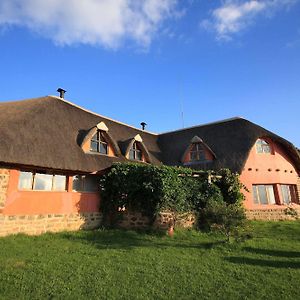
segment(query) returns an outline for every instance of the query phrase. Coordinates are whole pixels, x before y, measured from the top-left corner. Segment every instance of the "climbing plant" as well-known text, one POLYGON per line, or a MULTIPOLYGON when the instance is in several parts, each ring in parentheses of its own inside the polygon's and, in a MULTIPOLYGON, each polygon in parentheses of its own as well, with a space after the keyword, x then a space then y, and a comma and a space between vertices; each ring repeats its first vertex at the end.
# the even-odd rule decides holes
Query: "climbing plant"
POLYGON ((243 198, 241 190, 242 186, 237 175, 226 169, 220 170, 219 172, 205 171, 196 171, 189 168, 164 166, 156 166, 147 164, 135 163, 115 163, 107 174, 102 177, 100 182, 101 190, 101 208, 105 215, 115 213, 121 210, 137 211, 154 219, 160 211, 170 211, 175 213, 188 212, 202 212, 210 201, 215 201, 219 203, 232 204, 240 205, 243 198))

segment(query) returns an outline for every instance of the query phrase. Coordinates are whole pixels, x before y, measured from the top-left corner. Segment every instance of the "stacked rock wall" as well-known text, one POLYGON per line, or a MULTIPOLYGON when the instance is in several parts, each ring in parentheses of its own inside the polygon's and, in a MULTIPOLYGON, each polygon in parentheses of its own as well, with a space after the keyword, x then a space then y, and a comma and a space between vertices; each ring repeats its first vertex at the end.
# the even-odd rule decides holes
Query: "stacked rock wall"
POLYGON ((0 168, 0 209, 1 211, 4 207, 6 198, 7 189, 8 187, 9 177, 9 170, 2 168, 0 168))
POLYGON ((102 221, 102 215, 97 212, 92 213, 85 213, 63 214, 51 214, 29 215, 0 215, 0 236, 5 236, 11 234, 23 233, 32 235, 36 235, 48 232, 71 231, 82 229, 96 229, 101 225, 102 221))
POLYGON ((295 209, 291 209, 291 211, 288 207, 287 209, 274 209, 254 210, 246 210, 246 215, 249 220, 259 220, 270 221, 291 220, 296 220, 299 216, 300 218, 300 210, 299 208, 295 209))
POLYGON ((196 218, 192 213, 178 214, 174 214, 170 212, 161 212, 156 219, 152 222, 150 218, 138 212, 131 212, 125 211, 120 213, 116 219, 115 224, 111 224, 117 227, 125 229, 147 229, 151 228, 156 229, 167 229, 171 226, 179 227, 184 228, 191 228, 194 226, 196 218))

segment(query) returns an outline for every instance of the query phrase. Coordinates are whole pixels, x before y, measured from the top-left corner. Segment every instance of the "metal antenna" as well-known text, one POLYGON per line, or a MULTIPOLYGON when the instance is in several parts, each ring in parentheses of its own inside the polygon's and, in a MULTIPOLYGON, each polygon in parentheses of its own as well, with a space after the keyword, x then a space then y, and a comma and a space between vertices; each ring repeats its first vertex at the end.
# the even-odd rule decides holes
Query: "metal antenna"
POLYGON ((182 128, 186 127, 185 126, 184 121, 184 114, 183 99, 183 87, 182 80, 180 80, 179 85, 179 92, 180 108, 181 114, 182 128))

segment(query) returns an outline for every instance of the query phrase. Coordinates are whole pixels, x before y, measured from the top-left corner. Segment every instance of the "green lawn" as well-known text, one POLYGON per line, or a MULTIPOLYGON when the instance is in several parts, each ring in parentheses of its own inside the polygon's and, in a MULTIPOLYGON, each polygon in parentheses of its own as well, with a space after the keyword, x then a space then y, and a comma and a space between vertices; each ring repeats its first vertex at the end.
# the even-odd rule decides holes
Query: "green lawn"
POLYGON ((194 231, 184 231, 176 232, 173 238, 152 234, 141 234, 130 231, 104 230, 92 232, 85 232, 50 234, 34 237, 21 235, 0 238, 0 299, 75 299, 79 298, 96 299, 300 299, 300 222, 252 222, 253 238, 241 243, 224 244, 218 242, 223 238, 214 234, 201 233, 194 231))

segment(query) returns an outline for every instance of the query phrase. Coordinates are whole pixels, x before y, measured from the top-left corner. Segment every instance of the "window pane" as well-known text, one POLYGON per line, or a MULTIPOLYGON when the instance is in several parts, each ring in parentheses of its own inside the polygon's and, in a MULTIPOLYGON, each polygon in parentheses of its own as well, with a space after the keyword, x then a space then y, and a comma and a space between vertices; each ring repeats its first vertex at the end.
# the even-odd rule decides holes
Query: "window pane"
POLYGON ((90 150, 93 151, 97 152, 98 150, 98 142, 92 141, 91 140, 91 145, 90 150))
POLYGON ((268 204, 268 200, 267 197, 266 189, 264 185, 258 185, 257 188, 258 188, 258 192, 260 203, 261 204, 268 204))
POLYGON ((34 190, 40 190, 51 191, 52 189, 52 183, 53 175, 46 174, 42 174, 36 173, 34 177, 34 190))
POLYGON ((136 150, 136 160, 142 160, 142 152, 140 150, 136 150))
POLYGON ((97 176, 85 176, 84 181, 84 191, 89 192, 94 192, 98 191, 98 185, 99 187, 98 178, 97 176))
POLYGON ((100 132, 100 136, 99 139, 100 137, 99 141, 106 142, 103 132, 100 132))
POLYGON ((257 145, 256 149, 257 147, 257 153, 263 153, 262 146, 258 144, 257 145))
POLYGON ((92 138, 91 140, 98 141, 98 137, 97 132, 92 138))
POLYGON ((62 191, 66 190, 66 176, 59 175, 55 175, 53 179, 53 190, 58 191, 62 191))
POLYGON ((204 161, 205 159, 205 154, 203 150, 201 150, 198 152, 198 156, 200 161, 204 161))
POLYGON ((271 151, 269 145, 264 145, 263 148, 263 152, 266 153, 271 153, 271 151))
POLYGON ((267 185, 266 187, 268 195, 269 203, 270 204, 274 204, 276 203, 275 198, 273 185, 267 185))
POLYGON ((20 189, 27 189, 31 190, 32 188, 32 184, 33 176, 32 172, 20 172, 18 187, 20 189))
POLYGON ((129 152, 129 159, 134 160, 135 158, 134 154, 134 150, 132 148, 129 152))
POLYGON ((290 186, 291 202, 298 203, 297 198, 296 186, 294 185, 290 185, 290 186))
POLYGON ((253 196, 253 200, 255 204, 259 204, 257 190, 257 188, 254 184, 252 188, 253 196))
POLYGON ((100 144, 100 153, 103 154, 107 154, 108 153, 107 150, 107 144, 102 142, 100 144))
POLYGON ((73 181, 72 190, 75 191, 83 191, 83 183, 82 176, 78 175, 74 175, 76 176, 73 176, 73 181))
POLYGON ((291 199, 290 190, 288 185, 281 185, 282 197, 284 205, 285 204, 289 204, 291 203, 291 199))
POLYGON ((196 151, 197 149, 196 144, 192 144, 191 149, 190 147, 190 151, 196 151))
POLYGON ((198 160, 197 153, 198 152, 193 151, 191 152, 190 153, 190 159, 191 161, 195 161, 198 160))

